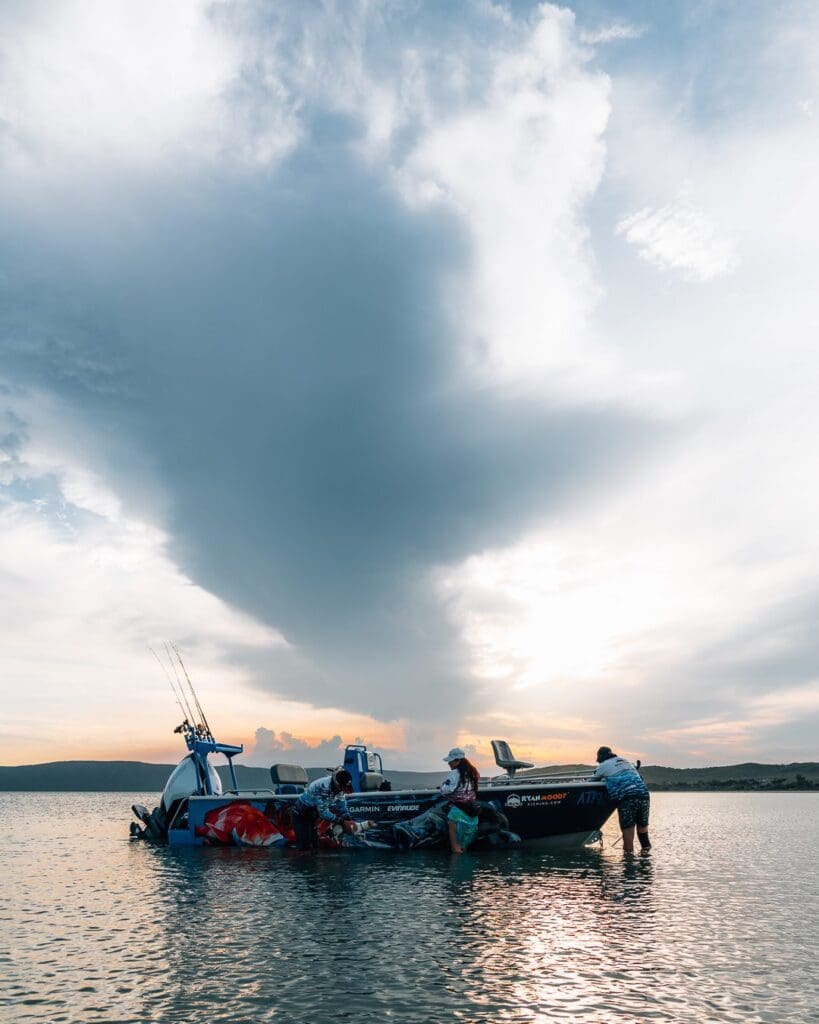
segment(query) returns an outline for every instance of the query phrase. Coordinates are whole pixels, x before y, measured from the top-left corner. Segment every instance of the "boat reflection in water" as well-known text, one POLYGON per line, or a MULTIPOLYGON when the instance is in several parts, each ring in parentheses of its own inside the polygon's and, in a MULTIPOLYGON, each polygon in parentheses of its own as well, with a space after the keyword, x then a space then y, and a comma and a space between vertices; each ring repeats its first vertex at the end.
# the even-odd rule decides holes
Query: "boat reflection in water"
MULTIPOLYGON (((189 751, 170 775, 158 807, 150 813, 140 804, 133 809, 141 824, 131 823, 131 836, 177 846, 224 845, 274 847, 291 845, 294 839, 290 822, 290 810, 309 780, 302 766, 277 764, 271 768, 271 789, 239 789, 232 759, 244 748, 218 743, 206 726, 191 726, 187 720, 175 730, 183 735, 189 751), (221 753, 228 759, 232 786, 226 792, 208 755, 221 753)), ((591 780, 591 773, 519 775, 533 766, 515 759, 507 742, 498 739, 492 742, 496 762, 504 773, 480 782, 479 827, 475 847, 518 845, 580 846, 596 838, 614 808, 602 782, 591 780)), ((381 756, 358 743, 345 749, 344 767, 351 773, 353 790, 347 799, 351 817, 360 827, 350 836, 328 822, 320 824, 319 841, 325 848, 402 849, 447 845, 446 813, 448 804, 437 789, 409 789, 393 791, 383 771, 381 756)))
POLYGON ((183 847, 122 841, 129 810, 122 793, 5 793, 0 794, 5 869, 0 878, 0 928, 9 952, 0 966, 0 1005, 17 1024, 101 1024, 113 1021, 217 1021, 221 1024, 350 1024, 439 1022, 479 1024, 635 1024, 743 1024, 750 1021, 803 1024, 816 1018, 819 927, 815 862, 819 833, 815 793, 653 793, 656 836, 654 850, 623 856, 615 814, 604 827, 605 844, 553 850, 532 849, 527 842, 501 851, 457 856, 423 848, 405 856, 391 851, 311 856, 230 845, 183 847))

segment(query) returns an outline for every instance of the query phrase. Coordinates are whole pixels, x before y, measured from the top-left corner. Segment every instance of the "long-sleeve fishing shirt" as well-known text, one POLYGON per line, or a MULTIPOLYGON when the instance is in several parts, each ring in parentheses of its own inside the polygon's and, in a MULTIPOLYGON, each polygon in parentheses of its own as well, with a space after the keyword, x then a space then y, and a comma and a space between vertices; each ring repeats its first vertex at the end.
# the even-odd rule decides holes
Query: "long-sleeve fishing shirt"
POLYGON ((330 821, 338 821, 350 818, 350 813, 344 793, 332 793, 332 777, 326 776, 310 783, 300 795, 296 803, 295 810, 306 809, 315 809, 321 818, 330 821))
POLYGON ((449 797, 454 803, 471 802, 476 800, 476 791, 471 781, 468 777, 462 781, 460 773, 457 768, 451 771, 440 787, 440 792, 449 797))
POLYGON ((604 780, 609 795, 613 800, 618 802, 628 796, 644 796, 648 794, 648 790, 637 770, 631 762, 619 756, 615 756, 600 763, 595 770, 592 777, 604 780))

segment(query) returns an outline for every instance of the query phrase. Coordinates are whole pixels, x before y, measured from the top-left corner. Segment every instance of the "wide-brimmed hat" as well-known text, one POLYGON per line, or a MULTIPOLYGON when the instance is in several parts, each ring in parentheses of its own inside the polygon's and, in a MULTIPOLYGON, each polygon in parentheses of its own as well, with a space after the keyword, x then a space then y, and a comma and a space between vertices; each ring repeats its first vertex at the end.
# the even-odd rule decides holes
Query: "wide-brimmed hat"
POLYGON ((464 759, 466 756, 465 751, 461 748, 456 747, 451 749, 449 753, 443 758, 443 761, 448 763, 457 760, 464 759))

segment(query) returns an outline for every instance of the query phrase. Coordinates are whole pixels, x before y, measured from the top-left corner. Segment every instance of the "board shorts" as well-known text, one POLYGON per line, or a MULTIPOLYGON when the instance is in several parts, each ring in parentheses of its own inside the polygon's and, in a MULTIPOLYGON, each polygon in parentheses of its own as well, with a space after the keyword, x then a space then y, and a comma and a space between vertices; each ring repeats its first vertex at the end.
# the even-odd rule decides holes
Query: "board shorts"
POLYGON ((618 814, 620 829, 624 830, 635 826, 642 828, 647 828, 649 823, 650 799, 649 793, 643 795, 637 794, 624 797, 618 804, 618 814))
POLYGON ((317 810, 311 807, 305 807, 296 802, 291 813, 291 822, 295 835, 297 848, 302 851, 316 849, 318 848, 318 836, 316 828, 319 818, 317 810))
POLYGON ((478 829, 478 817, 469 815, 458 807, 453 805, 449 811, 447 817, 449 821, 455 824, 457 841, 462 850, 467 850, 474 840, 478 829))

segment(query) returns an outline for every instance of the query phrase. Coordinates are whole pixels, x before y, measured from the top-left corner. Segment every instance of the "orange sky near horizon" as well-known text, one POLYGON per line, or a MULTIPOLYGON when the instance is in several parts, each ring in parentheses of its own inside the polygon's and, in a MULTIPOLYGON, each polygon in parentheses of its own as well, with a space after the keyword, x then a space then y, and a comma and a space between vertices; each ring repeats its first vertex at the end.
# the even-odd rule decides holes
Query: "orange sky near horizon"
MULTIPOLYGON (((141 736, 131 725, 119 732, 104 728, 63 737, 17 739, 4 745, 2 763, 7 766, 78 760, 125 761, 165 764, 175 764, 185 753, 183 740, 173 734, 174 723, 169 717, 166 730, 159 732, 155 727, 141 736)), ((363 738, 370 748, 384 754, 386 769, 430 771, 445 770, 440 758, 427 751, 414 756, 401 725, 377 723, 363 716, 339 715, 344 725, 315 729, 315 722, 293 719, 277 731, 277 735, 290 734, 317 752, 313 754, 299 746, 298 759, 308 767, 323 764, 321 745, 332 736, 341 736, 341 746, 363 738)), ((510 739, 516 757, 538 764, 592 764, 599 740, 591 728, 588 740, 527 741, 521 737, 519 726, 515 731, 519 738, 510 739)), ((256 727, 238 721, 225 722, 224 727, 213 725, 220 742, 243 744, 245 751, 236 762, 263 765, 276 762, 276 755, 254 756, 256 727)), ((449 744, 441 744, 441 758, 450 745, 460 745, 469 751, 469 756, 483 773, 490 774, 496 770, 490 740, 504 736, 461 731, 454 735, 449 744)), ((617 751, 630 758, 646 757, 640 752, 620 747, 617 751)), ((295 757, 283 752, 280 756, 284 761, 295 757)))

